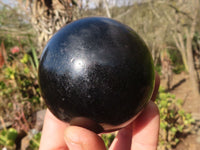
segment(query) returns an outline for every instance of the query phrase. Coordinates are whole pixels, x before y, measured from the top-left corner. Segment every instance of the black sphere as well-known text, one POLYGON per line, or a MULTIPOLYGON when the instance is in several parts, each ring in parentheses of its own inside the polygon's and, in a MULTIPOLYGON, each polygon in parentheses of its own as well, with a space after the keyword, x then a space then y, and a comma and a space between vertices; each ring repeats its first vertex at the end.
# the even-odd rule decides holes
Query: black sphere
POLYGON ((104 132, 118 129, 123 127, 129 123, 146 106, 150 99, 153 91, 155 79, 154 68, 152 57, 147 47, 142 39, 129 27, 114 20, 102 17, 89 17, 72 22, 61 29, 50 39, 42 53, 40 61, 38 74, 40 87, 42 96, 51 112, 59 119, 72 124, 82 126, 98 132, 104 132))

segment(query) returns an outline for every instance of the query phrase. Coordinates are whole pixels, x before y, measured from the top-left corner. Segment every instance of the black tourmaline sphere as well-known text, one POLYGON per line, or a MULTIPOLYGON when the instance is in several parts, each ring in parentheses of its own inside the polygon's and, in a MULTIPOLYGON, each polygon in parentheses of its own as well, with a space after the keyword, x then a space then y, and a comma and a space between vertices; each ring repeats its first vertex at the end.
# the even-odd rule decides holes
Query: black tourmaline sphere
POLYGON ((50 111, 59 119, 72 124, 82 126, 90 129, 96 132, 105 132, 122 128, 135 118, 140 111, 146 106, 149 101, 153 91, 155 79, 153 61, 150 53, 147 47, 141 38, 129 27, 111 19, 100 17, 89 17, 70 23, 58 31, 48 42, 41 56, 39 68, 39 82, 42 95, 50 111))

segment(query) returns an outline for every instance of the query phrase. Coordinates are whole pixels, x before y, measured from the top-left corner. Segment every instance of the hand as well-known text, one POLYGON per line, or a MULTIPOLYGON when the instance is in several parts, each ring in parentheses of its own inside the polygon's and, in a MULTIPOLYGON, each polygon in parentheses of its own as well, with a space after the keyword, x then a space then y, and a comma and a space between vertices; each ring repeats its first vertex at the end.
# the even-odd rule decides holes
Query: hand
MULTIPOLYGON (((41 140, 40 146, 40 150, 106 150, 104 143, 100 136, 93 132, 84 128, 76 126, 68 126, 70 125, 59 120, 48 110, 47 110, 44 123, 41 140)), ((155 100, 159 85, 160 81, 158 75, 156 75, 156 80, 154 92, 152 96, 152 100, 143 111, 133 122, 126 127, 120 130, 117 135, 110 147, 110 150, 156 150, 158 141, 159 127, 159 112, 157 107, 152 101, 155 100)))

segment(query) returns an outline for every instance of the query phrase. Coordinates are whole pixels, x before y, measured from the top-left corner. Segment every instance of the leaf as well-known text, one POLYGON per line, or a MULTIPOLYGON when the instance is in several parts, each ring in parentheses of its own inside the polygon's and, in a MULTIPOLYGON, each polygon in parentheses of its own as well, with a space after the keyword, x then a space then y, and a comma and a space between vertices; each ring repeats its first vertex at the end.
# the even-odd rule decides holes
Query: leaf
POLYGON ((13 142, 15 141, 7 140, 6 142, 6 146, 14 146, 15 143, 13 142))
POLYGON ((172 127, 170 130, 171 132, 175 134, 177 131, 176 127, 172 127))
POLYGON ((175 140, 176 144, 180 141, 177 137, 175 140))
POLYGON ((2 132, 1 130, 0 136, 6 136, 7 132, 7 130, 3 130, 2 132))
POLYGON ((192 117, 192 115, 188 113, 186 115, 186 119, 191 119, 192 117))
POLYGON ((183 110, 179 110, 178 113, 179 115, 184 116, 185 115, 185 111, 183 110))
POLYGON ((167 94, 163 93, 160 93, 159 95, 161 100, 166 100, 167 98, 167 94))
POLYGON ((170 98, 175 99, 177 97, 173 94, 170 94, 170 98))
POLYGON ((17 136, 18 134, 16 130, 17 129, 11 128, 8 130, 7 139, 13 141, 17 138, 17 136))
POLYGON ((166 92, 165 91, 164 87, 160 86, 159 90, 159 94, 160 93, 166 92))
POLYGON ((162 100, 160 103, 161 106, 163 107, 167 107, 168 106, 168 102, 166 100, 162 100))
POLYGON ((27 74, 30 72, 29 68, 27 67, 24 68, 24 73, 27 74))
POLYGON ((192 118, 188 121, 191 123, 195 123, 195 119, 192 118))
POLYGON ((29 55, 27 54, 26 53, 20 61, 22 63, 26 64, 27 63, 29 59, 29 55))
POLYGON ((166 122, 161 122, 160 124, 160 128, 165 129, 166 129, 167 125, 166 122))
POLYGON ((182 125, 178 125, 177 129, 178 127, 178 131, 182 132, 183 130, 183 126, 182 125))
POLYGON ((34 47, 32 47, 32 53, 34 62, 36 66, 37 69, 39 65, 39 62, 37 56, 36 51, 34 47))
POLYGON ((4 82, 2 81, 0 81, 0 88, 1 90, 6 88, 6 86, 4 82))
POLYGON ((183 100, 179 99, 176 100, 178 101, 176 101, 178 105, 183 105, 183 100))

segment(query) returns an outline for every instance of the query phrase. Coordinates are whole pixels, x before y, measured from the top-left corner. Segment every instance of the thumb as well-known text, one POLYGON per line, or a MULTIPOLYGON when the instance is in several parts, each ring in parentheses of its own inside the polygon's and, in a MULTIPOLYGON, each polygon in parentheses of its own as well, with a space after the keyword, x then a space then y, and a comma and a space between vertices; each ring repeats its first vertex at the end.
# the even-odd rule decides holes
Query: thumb
POLYGON ((64 138, 67 145, 69 149, 70 150, 102 150, 106 150, 104 143, 100 136, 99 136, 95 133, 87 129, 81 127, 75 126, 70 126, 66 128, 65 132, 65 136, 64 138))

